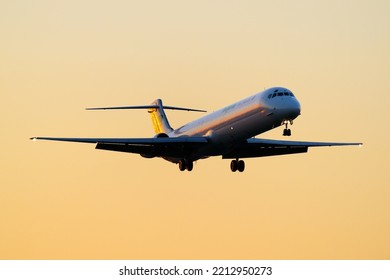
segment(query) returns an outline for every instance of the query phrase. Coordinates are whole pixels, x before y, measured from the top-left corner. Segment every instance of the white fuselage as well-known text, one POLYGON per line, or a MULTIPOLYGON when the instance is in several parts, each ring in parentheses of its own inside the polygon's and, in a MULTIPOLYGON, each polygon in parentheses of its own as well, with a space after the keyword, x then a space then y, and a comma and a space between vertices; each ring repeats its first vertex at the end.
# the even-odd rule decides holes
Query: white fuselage
POLYGON ((211 149, 218 155, 221 151, 226 151, 235 145, 257 135, 279 126, 286 121, 291 121, 297 117, 300 113, 300 104, 290 90, 280 87, 273 87, 237 102, 189 123, 169 133, 169 137, 192 136, 207 136, 213 145, 208 146, 206 151, 200 151, 193 158, 201 158, 203 153, 210 155, 211 149))

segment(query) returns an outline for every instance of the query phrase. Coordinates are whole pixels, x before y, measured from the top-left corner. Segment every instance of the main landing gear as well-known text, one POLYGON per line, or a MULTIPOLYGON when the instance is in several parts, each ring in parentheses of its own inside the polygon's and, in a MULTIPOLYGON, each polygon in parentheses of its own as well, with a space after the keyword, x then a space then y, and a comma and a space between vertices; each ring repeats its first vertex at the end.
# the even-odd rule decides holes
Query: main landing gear
POLYGON ((245 162, 243 160, 235 159, 237 160, 232 160, 230 165, 231 169, 232 172, 236 172, 238 170, 239 172, 243 172, 245 169, 245 162))
POLYGON ((179 167, 180 171, 186 171, 184 170, 192 171, 193 169, 193 162, 189 160, 187 160, 183 159, 179 161, 179 167))
MULTIPOLYGON (((236 160, 232 160, 230 166, 232 172, 237 172, 235 171, 243 172, 245 169, 245 163, 243 160, 235 159, 236 160)), ((183 159, 178 162, 180 171, 186 171, 184 170, 191 171, 193 170, 193 161, 183 159)))
POLYGON ((283 131, 283 136, 291 136, 291 131, 292 130, 288 129, 288 125, 289 121, 291 125, 293 124, 293 122, 291 119, 290 121, 287 120, 282 123, 285 124, 285 129, 283 131))

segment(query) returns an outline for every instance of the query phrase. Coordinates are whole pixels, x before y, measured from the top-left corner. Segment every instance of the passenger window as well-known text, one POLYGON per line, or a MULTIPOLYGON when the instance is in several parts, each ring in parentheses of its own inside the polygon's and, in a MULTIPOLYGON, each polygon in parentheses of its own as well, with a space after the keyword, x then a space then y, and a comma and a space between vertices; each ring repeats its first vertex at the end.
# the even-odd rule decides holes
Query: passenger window
POLYGON ((285 97, 286 96, 289 96, 289 93, 288 92, 284 92, 285 97))
POLYGON ((269 100, 272 96, 272 94, 269 94, 268 97, 269 100))
POLYGON ((283 94, 284 93, 280 92, 279 91, 278 96, 283 96, 283 94))
POLYGON ((276 94, 275 92, 272 96, 273 99, 276 95, 276 94))

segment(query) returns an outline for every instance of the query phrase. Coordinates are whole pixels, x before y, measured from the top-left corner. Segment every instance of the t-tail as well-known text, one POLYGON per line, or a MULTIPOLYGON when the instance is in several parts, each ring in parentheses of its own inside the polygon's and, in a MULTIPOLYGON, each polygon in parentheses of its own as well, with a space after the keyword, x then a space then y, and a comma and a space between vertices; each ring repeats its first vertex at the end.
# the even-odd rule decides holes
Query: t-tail
POLYGON ((201 110, 188 108, 168 106, 164 106, 161 99, 157 99, 151 103, 153 104, 148 105, 136 106, 130 106, 110 107, 88 108, 86 110, 104 110, 137 109, 146 109, 150 115, 154 129, 156 134, 163 134, 161 133, 167 134, 173 131, 172 127, 170 125, 166 115, 163 109, 178 110, 190 111, 201 112, 206 112, 205 110, 201 110))

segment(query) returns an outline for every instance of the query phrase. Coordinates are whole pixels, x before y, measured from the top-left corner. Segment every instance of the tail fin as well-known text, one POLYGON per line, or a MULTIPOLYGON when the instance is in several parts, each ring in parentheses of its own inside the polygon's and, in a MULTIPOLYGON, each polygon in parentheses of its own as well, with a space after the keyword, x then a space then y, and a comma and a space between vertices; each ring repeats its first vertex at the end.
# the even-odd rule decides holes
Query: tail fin
POLYGON ((155 106, 148 109, 148 113, 150 114, 154 129, 156 134, 163 133, 167 134, 173 130, 169 123, 165 113, 164 110, 161 99, 157 99, 151 103, 155 106))

